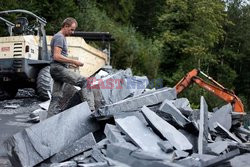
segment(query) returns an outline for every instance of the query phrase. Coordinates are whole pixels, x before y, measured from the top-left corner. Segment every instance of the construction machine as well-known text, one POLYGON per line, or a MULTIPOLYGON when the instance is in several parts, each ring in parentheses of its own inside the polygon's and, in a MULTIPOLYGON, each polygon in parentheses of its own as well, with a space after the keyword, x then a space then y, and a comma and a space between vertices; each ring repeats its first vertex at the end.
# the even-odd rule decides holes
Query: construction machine
POLYGON ((237 112, 244 113, 244 107, 240 99, 236 96, 234 92, 224 87, 213 79, 213 78, 207 75, 203 72, 197 69, 193 69, 184 76, 175 86, 175 87, 177 94, 178 94, 193 83, 195 83, 201 87, 212 93, 220 98, 225 101, 232 104, 233 108, 234 111, 237 112), (211 82, 207 82, 197 75, 201 74, 211 82))
MULTIPOLYGON (((44 18, 40 17, 29 11, 17 9, 17 10, 0 11, 0 23, 6 25, 7 29, 7 35, 0 37, 0 100, 13 98, 16 94, 19 88, 34 88, 40 99, 45 100, 49 98, 48 92, 52 90, 53 81, 50 75, 50 64, 51 60, 50 43, 52 36, 46 36, 45 26, 47 22, 44 18)), ((78 71, 82 76, 88 77, 92 75, 101 68, 109 64, 110 54, 110 49, 102 49, 100 50, 93 47, 86 43, 84 39, 85 36, 91 40, 99 40, 108 41, 112 38, 109 33, 79 33, 74 36, 66 38, 68 46, 69 57, 80 60, 84 63, 84 66, 79 68, 78 71)))

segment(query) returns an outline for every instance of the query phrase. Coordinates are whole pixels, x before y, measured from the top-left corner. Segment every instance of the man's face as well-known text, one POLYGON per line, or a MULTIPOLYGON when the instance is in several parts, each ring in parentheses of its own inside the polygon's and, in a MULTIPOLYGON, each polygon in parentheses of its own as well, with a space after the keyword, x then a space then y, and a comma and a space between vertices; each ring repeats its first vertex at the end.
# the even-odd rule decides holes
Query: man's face
POLYGON ((69 36, 73 34, 77 26, 76 27, 76 23, 74 23, 70 26, 66 26, 65 29, 65 33, 66 31, 65 36, 69 36))

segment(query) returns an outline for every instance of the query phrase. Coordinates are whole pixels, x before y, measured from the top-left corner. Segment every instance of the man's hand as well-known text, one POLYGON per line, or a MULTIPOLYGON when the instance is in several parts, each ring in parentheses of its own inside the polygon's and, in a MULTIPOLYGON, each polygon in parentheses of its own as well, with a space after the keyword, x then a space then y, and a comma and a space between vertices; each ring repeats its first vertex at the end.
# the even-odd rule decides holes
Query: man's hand
POLYGON ((75 60, 73 64, 77 66, 77 67, 82 66, 85 64, 77 60, 75 60))

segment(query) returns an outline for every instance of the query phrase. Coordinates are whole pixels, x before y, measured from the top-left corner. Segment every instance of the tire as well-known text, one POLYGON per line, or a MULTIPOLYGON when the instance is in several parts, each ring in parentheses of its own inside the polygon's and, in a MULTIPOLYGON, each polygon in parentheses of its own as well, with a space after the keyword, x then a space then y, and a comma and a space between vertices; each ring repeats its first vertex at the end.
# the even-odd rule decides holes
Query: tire
POLYGON ((44 100, 44 101, 49 99, 50 98, 48 92, 51 94, 53 86, 53 80, 50 74, 50 66, 47 66, 43 68, 39 71, 37 78, 36 85, 36 92, 40 100, 44 100))

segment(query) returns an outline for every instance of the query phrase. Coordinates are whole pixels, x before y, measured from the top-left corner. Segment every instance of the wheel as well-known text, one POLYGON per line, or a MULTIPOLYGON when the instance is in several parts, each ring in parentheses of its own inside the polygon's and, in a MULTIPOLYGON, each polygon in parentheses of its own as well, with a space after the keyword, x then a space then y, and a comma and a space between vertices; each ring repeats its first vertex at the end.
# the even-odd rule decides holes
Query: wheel
POLYGON ((13 86, 14 87, 7 86, 9 87, 5 86, 3 87, 1 87, 0 90, 0 100, 13 99, 15 97, 18 90, 17 88, 13 86))
POLYGON ((51 93, 52 91, 53 84, 53 80, 50 74, 50 66, 47 66, 43 68, 39 71, 38 77, 37 75, 36 88, 36 92, 39 98, 39 99, 43 100, 47 100, 49 99, 49 95, 48 92, 51 93))

